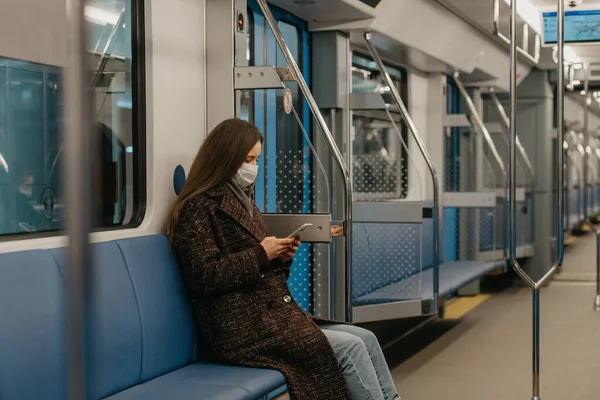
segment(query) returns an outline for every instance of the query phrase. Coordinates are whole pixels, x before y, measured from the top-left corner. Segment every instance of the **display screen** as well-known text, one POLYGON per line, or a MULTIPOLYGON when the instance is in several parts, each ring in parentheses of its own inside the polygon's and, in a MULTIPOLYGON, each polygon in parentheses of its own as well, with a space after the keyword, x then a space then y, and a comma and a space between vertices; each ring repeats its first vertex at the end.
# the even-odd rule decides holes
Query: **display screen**
MULTIPOLYGON (((564 36, 565 43, 575 43, 600 42, 600 10, 580 10, 576 11, 565 11, 564 36)), ((542 12, 543 21, 544 43, 549 44, 556 43, 558 35, 557 32, 557 12, 542 12)))

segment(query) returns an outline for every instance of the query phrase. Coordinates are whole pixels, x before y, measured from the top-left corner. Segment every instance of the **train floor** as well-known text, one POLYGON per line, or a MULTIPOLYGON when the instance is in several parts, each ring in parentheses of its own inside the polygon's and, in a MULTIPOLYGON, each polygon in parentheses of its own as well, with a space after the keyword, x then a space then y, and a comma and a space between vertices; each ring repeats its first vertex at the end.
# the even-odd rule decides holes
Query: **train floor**
MULTIPOLYGON (((491 294, 487 300, 458 319, 436 321, 386 350, 386 355, 392 367, 393 376, 403 400, 481 400, 530 399, 532 394, 532 369, 531 290, 520 285, 512 285, 508 288, 491 294), (413 345, 415 350, 406 349, 413 345)), ((563 271, 550 285, 541 290, 541 400, 600 399, 600 314, 593 310, 595 291, 595 235, 588 234, 577 238, 576 242, 567 249, 563 271)))
MULTIPOLYGON (((384 346, 384 351, 400 394, 403 400, 501 400, 530 399, 532 395, 532 370, 531 289, 514 283, 480 298, 475 307, 457 318, 437 319, 390 345, 388 339, 394 324, 374 327, 384 346)), ((600 313, 593 310, 595 284, 592 279, 595 268, 595 236, 591 233, 580 237, 567 249, 563 273, 541 292, 541 400, 587 400, 600 398, 600 313)))

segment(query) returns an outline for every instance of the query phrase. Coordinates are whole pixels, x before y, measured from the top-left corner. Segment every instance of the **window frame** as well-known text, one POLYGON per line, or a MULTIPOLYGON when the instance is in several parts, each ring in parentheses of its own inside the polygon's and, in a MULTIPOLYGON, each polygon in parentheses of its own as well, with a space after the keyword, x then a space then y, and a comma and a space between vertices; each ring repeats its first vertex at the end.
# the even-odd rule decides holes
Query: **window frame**
MULTIPOLYGON (((131 71, 132 93, 132 146, 134 150, 133 157, 133 207, 130 221, 127 224, 93 228, 92 233, 133 229, 138 228, 143 222, 146 215, 147 199, 147 184, 148 180, 147 173, 147 117, 145 91, 146 82, 145 9, 144 0, 131 0, 131 19, 132 33, 131 42, 132 46, 131 71)), ((4 234, 0 233, 0 242, 6 242, 55 237, 64 236, 64 227, 57 229, 34 232, 12 232, 4 234)), ((65 77, 66 69, 62 68, 61 80, 65 77)))

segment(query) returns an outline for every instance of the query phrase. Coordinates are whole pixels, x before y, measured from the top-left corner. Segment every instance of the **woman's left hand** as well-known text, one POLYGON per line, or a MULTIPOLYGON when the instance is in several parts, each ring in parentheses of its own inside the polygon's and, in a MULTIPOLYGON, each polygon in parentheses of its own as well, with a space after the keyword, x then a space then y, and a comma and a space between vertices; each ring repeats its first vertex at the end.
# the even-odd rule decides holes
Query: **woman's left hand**
POLYGON ((286 252, 281 255, 280 256, 280 260, 285 263, 289 261, 293 258, 297 251, 299 247, 300 243, 300 241, 296 240, 292 245, 292 246, 287 249, 286 252))
POLYGON ((344 234, 344 230, 342 226, 340 226, 332 225, 330 231, 331 236, 334 237, 341 236, 344 234))

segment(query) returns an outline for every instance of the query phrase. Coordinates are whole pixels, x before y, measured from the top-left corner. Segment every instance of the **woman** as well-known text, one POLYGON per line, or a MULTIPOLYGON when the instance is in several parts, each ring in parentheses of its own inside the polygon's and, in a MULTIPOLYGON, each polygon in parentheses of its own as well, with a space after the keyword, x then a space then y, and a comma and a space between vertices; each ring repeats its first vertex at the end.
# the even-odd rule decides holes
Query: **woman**
POLYGON ((398 398, 393 382, 376 338, 369 331, 350 325, 317 320, 305 312, 295 303, 287 286, 292 259, 300 243, 294 239, 270 237, 258 209, 250 198, 258 170, 257 161, 261 154, 262 136, 255 126, 238 119, 229 119, 218 125, 204 141, 193 163, 188 178, 168 219, 167 234, 181 269, 183 279, 191 300, 200 340, 220 361, 243 366, 276 369, 285 374, 291 399, 387 400, 398 398), (320 328, 316 323, 327 324, 320 328))

